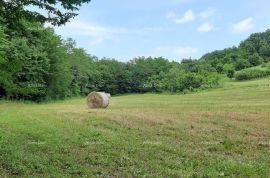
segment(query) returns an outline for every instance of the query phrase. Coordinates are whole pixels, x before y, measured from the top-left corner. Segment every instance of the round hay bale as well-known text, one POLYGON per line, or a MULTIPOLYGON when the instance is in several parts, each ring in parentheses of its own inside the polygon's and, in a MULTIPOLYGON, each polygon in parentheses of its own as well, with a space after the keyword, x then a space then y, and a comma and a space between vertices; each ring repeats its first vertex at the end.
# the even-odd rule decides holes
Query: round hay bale
POLYGON ((89 108, 105 108, 109 105, 109 101, 110 97, 106 94, 108 93, 102 92, 92 92, 88 95, 87 100, 87 104, 89 108))
POLYGON ((111 94, 110 93, 106 93, 106 95, 109 97, 107 98, 111 98, 111 94))

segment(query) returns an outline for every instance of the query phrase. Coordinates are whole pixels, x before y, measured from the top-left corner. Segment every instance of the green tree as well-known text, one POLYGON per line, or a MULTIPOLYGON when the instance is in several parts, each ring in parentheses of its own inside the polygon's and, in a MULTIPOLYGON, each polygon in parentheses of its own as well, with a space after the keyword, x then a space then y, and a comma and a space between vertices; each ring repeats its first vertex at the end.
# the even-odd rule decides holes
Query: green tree
POLYGON ((233 64, 226 64, 223 66, 223 70, 227 76, 227 77, 232 78, 233 78, 235 72, 235 68, 233 64))
POLYGON ((6 58, 6 62, 2 66, 6 74, 6 78, 7 82, 3 85, 7 97, 18 99, 27 99, 39 101, 47 98, 58 99, 68 95, 68 86, 70 82, 69 72, 65 61, 66 53, 64 48, 61 43, 61 39, 55 35, 52 29, 45 29, 38 23, 33 23, 24 21, 23 23, 24 27, 22 33, 24 33, 24 38, 17 35, 10 37, 8 47, 5 54, 6 58))
POLYGON ((235 68, 237 71, 250 67, 250 65, 249 61, 241 58, 239 59, 235 62, 235 68))
POLYGON ((161 82, 161 87, 162 85, 163 90, 173 92, 182 92, 185 90, 192 90, 201 87, 203 83, 203 78, 201 75, 194 73, 187 73, 185 70, 178 66, 174 66, 176 67, 171 68, 167 74, 165 76, 161 82))
POLYGON ((81 48, 77 48, 75 47, 75 43, 73 40, 69 39, 65 41, 64 42, 64 46, 66 47, 67 59, 69 63, 71 72, 72 78, 70 89, 72 93, 72 95, 84 95, 88 94, 91 90, 94 90, 93 84, 89 83, 90 82, 90 78, 94 75, 95 71, 93 61, 91 56, 87 54, 85 50, 81 48))
POLYGON ((5 66, 5 70, 13 77, 8 81, 13 82, 11 86, 6 88, 8 97, 19 99, 26 99, 37 100, 42 97, 45 97, 46 90, 45 87, 46 83, 44 79, 47 74, 49 66, 48 59, 45 53, 41 51, 39 47, 33 45, 28 45, 29 41, 25 38, 15 38, 10 41, 10 45, 6 53, 9 62, 5 66))
POLYGON ((254 54, 249 56, 248 60, 249 62, 252 66, 256 66, 262 64, 264 60, 263 59, 261 56, 260 57, 258 53, 254 53, 254 54))
POLYGON ((15 23, 15 24, 21 19, 27 19, 33 21, 38 21, 42 23, 47 22, 49 22, 55 25, 60 25, 64 24, 77 15, 76 13, 75 13, 83 3, 87 3, 91 1, 92 0, 16 0, 8 1, 10 0, 6 1, 1 1, 0 4, 0 11, 4 18, 11 23, 15 23), (36 11, 32 11, 26 8, 29 6, 36 7, 46 12, 47 13, 41 13, 36 11), (43 15, 46 14, 48 15, 43 15))
POLYGON ((5 86, 7 86, 9 82, 9 76, 6 72, 5 67, 7 62, 5 57, 6 55, 7 43, 4 32, 4 27, 0 22, 0 97, 2 97, 6 95, 6 91, 5 86))
POLYGON ((216 67, 217 72, 219 73, 223 73, 224 69, 223 70, 224 67, 222 63, 219 63, 216 67))
POLYGON ((170 69, 172 65, 168 60, 161 57, 157 58, 147 57, 149 58, 142 57, 138 57, 128 63, 128 70, 130 70, 132 74, 132 79, 133 83, 132 84, 132 88, 133 92, 144 92, 151 91, 151 87, 149 87, 150 82, 154 83, 153 82, 154 75, 155 76, 159 76, 161 72, 163 72, 167 73, 170 69))
POLYGON ((48 74, 45 81, 46 81, 46 85, 47 91, 46 98, 49 99, 63 99, 72 95, 70 88, 72 77, 70 70, 70 64, 67 59, 68 55, 66 46, 62 42, 61 38, 59 36, 55 35, 52 29, 48 28, 43 32, 43 35, 42 37, 44 49, 46 50, 47 56, 49 59, 49 65, 48 74))

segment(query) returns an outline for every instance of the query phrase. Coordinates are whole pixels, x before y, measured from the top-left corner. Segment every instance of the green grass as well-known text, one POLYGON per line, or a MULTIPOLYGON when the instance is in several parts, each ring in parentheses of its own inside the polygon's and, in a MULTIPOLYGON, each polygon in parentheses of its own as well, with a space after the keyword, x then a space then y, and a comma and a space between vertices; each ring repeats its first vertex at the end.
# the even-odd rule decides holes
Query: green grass
POLYGON ((154 94, 132 95, 113 97, 109 108, 102 110, 90 110, 86 108, 85 99, 75 99, 45 104, 27 104, 4 101, 0 101, 0 177, 149 177, 248 177, 270 177, 270 77, 261 80, 242 82, 227 82, 223 88, 184 95, 158 95, 154 94))

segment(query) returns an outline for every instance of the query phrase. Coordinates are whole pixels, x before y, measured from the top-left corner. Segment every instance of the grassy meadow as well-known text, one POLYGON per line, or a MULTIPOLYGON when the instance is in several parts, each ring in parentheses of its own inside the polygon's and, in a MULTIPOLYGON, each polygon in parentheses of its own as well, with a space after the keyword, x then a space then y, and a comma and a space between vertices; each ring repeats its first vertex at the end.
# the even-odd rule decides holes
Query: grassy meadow
POLYGON ((4 101, 0 101, 0 177, 224 177, 270 177, 270 77, 265 79, 243 82, 226 82, 222 88, 182 95, 149 94, 112 97, 109 108, 93 110, 87 109, 85 98, 81 98, 43 104, 23 103, 4 101))

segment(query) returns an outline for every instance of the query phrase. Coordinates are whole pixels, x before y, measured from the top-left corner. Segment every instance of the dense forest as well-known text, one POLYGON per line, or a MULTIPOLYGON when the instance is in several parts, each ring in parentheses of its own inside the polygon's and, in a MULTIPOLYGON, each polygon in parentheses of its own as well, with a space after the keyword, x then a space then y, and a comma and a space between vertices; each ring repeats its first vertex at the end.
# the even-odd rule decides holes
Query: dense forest
POLYGON ((153 92, 183 92, 214 87, 219 85, 222 77, 226 76, 230 78, 234 78, 235 72, 249 67, 261 65, 270 61, 270 29, 262 33, 253 34, 238 46, 206 54, 199 59, 178 59, 182 62, 172 62, 162 57, 155 58, 149 57, 138 57, 124 63, 120 62, 115 59, 105 58, 100 59, 87 53, 84 49, 76 47, 76 43, 71 39, 64 39, 60 36, 54 33, 53 29, 44 26, 45 22, 49 22, 54 25, 60 25, 65 23, 77 14, 72 13, 81 3, 88 2, 87 0, 75 1, 77 2, 65 0, 48 2, 38 1, 4 1, 0 2, 0 97, 8 99, 31 100, 36 101, 53 100, 82 95, 83 96, 94 90, 99 91, 104 91, 115 94, 153 92), (40 14, 25 10, 25 6, 32 5, 31 2, 35 5, 51 13, 52 15, 45 17, 40 14), (72 11, 64 13, 54 8, 55 2, 61 2, 64 9, 72 11))

